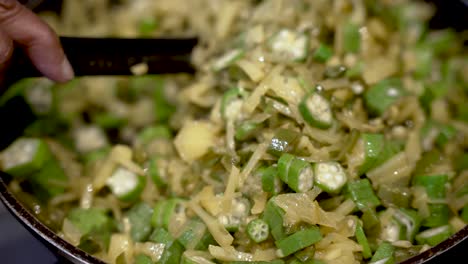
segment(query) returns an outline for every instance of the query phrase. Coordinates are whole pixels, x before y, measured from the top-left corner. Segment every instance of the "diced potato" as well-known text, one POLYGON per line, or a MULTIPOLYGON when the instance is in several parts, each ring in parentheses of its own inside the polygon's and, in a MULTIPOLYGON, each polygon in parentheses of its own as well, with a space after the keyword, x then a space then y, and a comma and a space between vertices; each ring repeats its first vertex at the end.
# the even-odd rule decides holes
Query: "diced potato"
POLYGON ((181 158, 187 162, 191 162, 201 157, 207 153, 210 147, 214 146, 216 135, 216 130, 214 126, 209 122, 203 121, 187 121, 177 135, 175 139, 175 146, 181 158))

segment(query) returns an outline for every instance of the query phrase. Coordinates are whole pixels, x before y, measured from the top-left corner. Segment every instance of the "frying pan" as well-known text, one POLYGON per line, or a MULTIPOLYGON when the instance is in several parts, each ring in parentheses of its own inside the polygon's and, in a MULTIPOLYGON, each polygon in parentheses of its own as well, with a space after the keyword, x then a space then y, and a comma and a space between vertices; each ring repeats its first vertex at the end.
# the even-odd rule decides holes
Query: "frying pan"
MULTIPOLYGON (((63 262, 82 264, 99 264, 104 262, 73 246, 58 236, 50 229, 43 224, 28 210, 20 203, 8 189, 7 186, 12 177, 0 171, 0 199, 11 214, 28 230, 39 240, 45 244, 49 249, 53 253, 63 262)), ((428 250, 403 262, 405 264, 413 264, 426 263, 430 264, 439 263, 448 263, 451 261, 458 263, 463 262, 463 259, 468 256, 468 226, 467 226, 448 239, 428 250)), ((34 120, 34 116, 27 103, 18 98, 14 98, 7 103, 4 107, 0 108, 0 122, 3 126, 0 130, 0 150, 7 146, 22 134, 23 130, 34 120)), ((430 27, 434 29, 445 28, 449 27, 459 31, 468 29, 468 0, 455 1, 449 0, 435 0, 430 2, 437 6, 437 13, 430 22, 430 27)), ((57 0, 50 0, 37 7, 37 10, 54 10, 59 12, 61 1, 57 0)))

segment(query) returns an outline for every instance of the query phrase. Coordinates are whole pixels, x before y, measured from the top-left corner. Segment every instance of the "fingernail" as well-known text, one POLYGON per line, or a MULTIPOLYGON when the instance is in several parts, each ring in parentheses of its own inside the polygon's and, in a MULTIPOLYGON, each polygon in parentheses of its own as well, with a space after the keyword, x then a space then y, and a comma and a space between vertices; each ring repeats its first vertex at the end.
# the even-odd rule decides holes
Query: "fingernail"
POLYGON ((66 57, 65 57, 61 64, 62 78, 66 81, 68 81, 74 78, 74 72, 70 63, 66 57))

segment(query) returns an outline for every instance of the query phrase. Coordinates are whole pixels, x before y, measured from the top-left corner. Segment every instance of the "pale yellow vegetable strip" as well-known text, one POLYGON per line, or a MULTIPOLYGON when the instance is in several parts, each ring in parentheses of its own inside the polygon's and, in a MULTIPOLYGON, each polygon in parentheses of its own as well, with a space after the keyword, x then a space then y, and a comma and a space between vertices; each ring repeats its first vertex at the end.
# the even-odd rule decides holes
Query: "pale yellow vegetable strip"
POLYGON ((276 252, 276 248, 269 248, 267 249, 256 249, 253 254, 253 261, 271 261, 276 259, 277 257, 276 252))
POLYGON ((233 1, 231 1, 223 5, 219 13, 218 14, 218 18, 215 29, 217 38, 222 39, 226 38, 229 34, 231 30, 232 26, 242 7, 242 3, 233 1))
POLYGON ((239 182, 239 187, 242 187, 246 179, 250 174, 262 157, 266 152, 267 149, 269 145, 270 140, 265 141, 259 145, 250 158, 248 162, 242 171, 240 175, 239 182))
POLYGON ((144 243, 135 243, 134 249, 135 253, 135 255, 139 254, 143 254, 149 256, 152 260, 153 262, 157 263, 161 258, 163 254, 165 249, 165 245, 161 243, 158 243, 146 242, 144 243))
POLYGON ((249 97, 244 101, 243 108, 243 112, 248 115, 249 115, 253 112, 260 102, 262 97, 271 87, 269 83, 273 76, 275 76, 281 73, 284 67, 285 66, 275 66, 270 72, 264 80, 257 86, 249 97))
POLYGON ((216 216, 221 213, 222 209, 221 205, 223 201, 221 197, 215 196, 213 188, 213 186, 209 185, 207 185, 197 194, 194 200, 199 202, 201 206, 211 214, 211 215, 216 216))
POLYGON ((354 208, 355 208, 355 204, 351 199, 347 199, 338 206, 333 212, 337 213, 341 215, 345 216, 353 212, 354 208))
POLYGON ((405 152, 400 152, 378 167, 373 169, 367 173, 367 177, 371 180, 374 186, 377 186, 381 184, 397 182, 407 183, 410 175, 413 169, 414 165, 409 164, 407 156, 405 152))
POLYGON ((261 192, 257 194, 256 194, 253 199, 254 200, 254 204, 252 208, 251 209, 251 213, 254 214, 259 214, 263 212, 264 211, 268 196, 266 192, 261 192))
POLYGON ((405 150, 409 165, 410 164, 415 164, 421 157, 422 149, 419 130, 414 130, 409 134, 406 145, 405 150))
POLYGON ((237 156, 235 149, 235 127, 234 120, 230 119, 228 121, 227 119, 226 130, 226 136, 225 134, 227 148, 230 154, 231 155, 235 157, 236 156, 237 156))
POLYGON ((99 167, 99 169, 95 175, 94 180, 92 186, 94 192, 98 191, 106 185, 106 183, 107 179, 111 176, 116 164, 111 160, 110 159, 106 159, 103 164, 99 167))
POLYGON ((231 212, 232 204, 233 199, 234 201, 234 194, 237 187, 239 183, 239 169, 233 165, 232 164, 231 170, 223 197, 222 204, 222 212, 227 214, 231 212))
POLYGON ((139 166, 135 163, 130 160, 118 159, 116 159, 115 162, 124 167, 130 171, 139 175, 144 175, 145 173, 141 168, 140 166, 139 166))
POLYGON ((242 59, 236 62, 236 63, 249 77, 252 81, 257 82, 261 81, 264 77, 265 73, 263 69, 263 64, 259 62, 252 62, 248 60, 244 59, 242 59))
POLYGON ((120 234, 116 233, 118 234, 114 234, 111 236, 110 243, 108 253, 109 260, 108 261, 112 263, 116 263, 117 258, 123 253, 126 261, 128 261, 125 263, 131 263, 133 259, 133 243, 131 239, 128 235, 124 234, 120 234))
POLYGON ((231 235, 225 228, 225 227, 218 222, 215 218, 210 215, 205 211, 198 205, 192 201, 188 203, 188 207, 198 215, 207 226, 208 229, 215 240, 218 244, 224 247, 230 246, 234 239, 231 235))
POLYGON ((285 211, 284 221, 285 225, 293 225, 298 223, 302 221, 307 223, 320 225, 330 227, 336 229, 338 222, 342 220, 344 217, 338 213, 332 212, 327 212, 322 209, 319 205, 317 201, 310 199, 308 195, 304 193, 289 193, 287 194, 283 194, 277 195, 274 199, 275 203, 285 211))
POLYGON ((309 126, 305 126, 303 132, 303 133, 307 135, 313 139, 318 141, 322 143, 333 144, 334 144, 340 141, 342 137, 340 135, 329 130, 324 130, 316 128, 309 126))
POLYGON ((232 246, 222 247, 211 245, 209 245, 208 250, 213 257, 219 260, 226 261, 250 261, 254 260, 252 254, 238 251, 233 247, 232 246))
POLYGON ((64 236, 68 242, 74 246, 78 246, 80 244, 80 240, 82 236, 81 232, 79 230, 71 221, 66 218, 65 218, 62 225, 62 229, 64 236))

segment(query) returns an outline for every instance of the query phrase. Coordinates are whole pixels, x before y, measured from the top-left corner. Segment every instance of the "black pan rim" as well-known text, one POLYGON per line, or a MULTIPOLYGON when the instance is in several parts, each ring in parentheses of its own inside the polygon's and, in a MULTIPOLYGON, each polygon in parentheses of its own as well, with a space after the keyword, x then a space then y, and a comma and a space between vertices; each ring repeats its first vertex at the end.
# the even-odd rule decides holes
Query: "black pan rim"
POLYGON ((78 263, 83 264, 87 263, 92 264, 104 264, 106 263, 85 252, 69 243, 59 236, 36 218, 33 214, 20 203, 8 189, 7 185, 4 178, 8 175, 0 170, 0 199, 3 203, 11 215, 12 215, 29 231, 34 235, 44 241, 57 250, 58 253, 73 263, 78 263))

